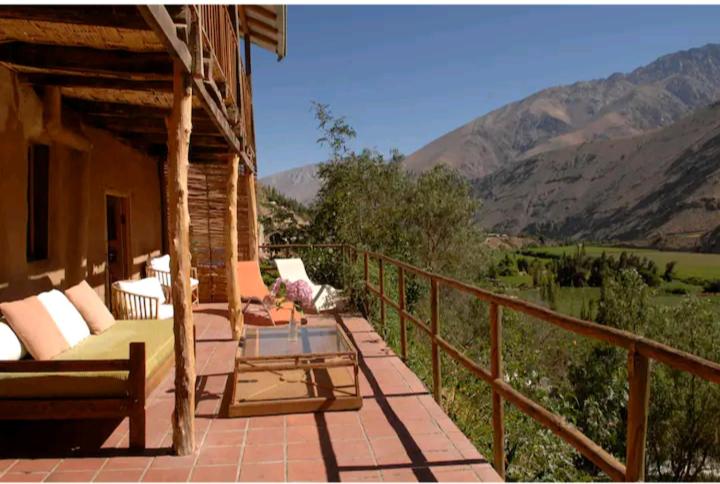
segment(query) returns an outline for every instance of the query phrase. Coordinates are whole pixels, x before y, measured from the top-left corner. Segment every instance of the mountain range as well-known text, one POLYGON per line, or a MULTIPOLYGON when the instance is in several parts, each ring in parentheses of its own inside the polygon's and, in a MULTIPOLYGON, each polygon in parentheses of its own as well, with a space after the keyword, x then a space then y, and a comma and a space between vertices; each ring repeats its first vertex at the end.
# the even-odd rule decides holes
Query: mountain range
MULTIPOLYGON (((709 45, 666 55, 629 73, 617 73, 605 78, 549 88, 484 115, 432 141, 405 159, 405 167, 412 172, 420 172, 442 163, 456 169, 472 182, 484 204, 480 219, 487 229, 512 233, 545 233, 551 237, 630 240, 675 240, 675 234, 705 233, 720 222, 709 214, 716 210, 714 202, 708 200, 706 212, 688 212, 687 204, 699 204, 701 199, 717 200, 720 189, 710 182, 720 161, 715 151, 716 119, 720 119, 720 108, 708 106, 720 99, 720 44, 709 45), (710 178, 706 183, 690 182, 684 172, 699 169, 710 178), (668 188, 684 191, 673 198, 668 193, 668 188)), ((261 181, 303 202, 311 201, 317 188, 315 164, 268 177, 261 181)))

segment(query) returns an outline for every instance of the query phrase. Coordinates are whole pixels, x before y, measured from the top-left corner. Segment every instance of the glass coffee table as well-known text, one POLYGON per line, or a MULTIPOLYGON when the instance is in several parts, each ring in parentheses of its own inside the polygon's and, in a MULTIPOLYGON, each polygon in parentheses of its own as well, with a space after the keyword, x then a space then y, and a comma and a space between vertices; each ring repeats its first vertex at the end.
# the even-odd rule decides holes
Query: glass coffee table
POLYGON ((362 405, 362 398, 359 391, 357 350, 339 325, 333 324, 299 326, 294 332, 289 326, 277 327, 245 327, 235 358, 232 392, 228 412, 229 417, 359 409, 362 405))

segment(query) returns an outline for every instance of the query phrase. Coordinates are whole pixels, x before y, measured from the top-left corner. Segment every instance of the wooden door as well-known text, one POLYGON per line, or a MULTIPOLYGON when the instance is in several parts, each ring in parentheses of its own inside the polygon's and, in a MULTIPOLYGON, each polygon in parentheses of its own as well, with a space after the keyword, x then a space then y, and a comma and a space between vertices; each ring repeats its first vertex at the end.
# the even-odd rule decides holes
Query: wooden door
POLYGON ((124 280, 129 278, 129 266, 128 262, 129 252, 129 231, 128 198, 111 195, 106 195, 107 248, 106 253, 108 281, 108 285, 119 280, 124 280))

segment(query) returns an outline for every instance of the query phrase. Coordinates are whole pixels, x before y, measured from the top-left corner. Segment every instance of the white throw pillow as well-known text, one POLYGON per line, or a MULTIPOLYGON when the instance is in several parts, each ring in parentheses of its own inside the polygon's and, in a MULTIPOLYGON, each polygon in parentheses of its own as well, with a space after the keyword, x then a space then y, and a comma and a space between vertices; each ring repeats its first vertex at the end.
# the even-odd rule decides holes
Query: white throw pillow
POLYGON ((27 352, 25 347, 10 327, 5 322, 0 322, 0 360, 6 361, 13 360, 20 360, 25 356, 27 352))
POLYGON ((170 256, 167 254, 150 260, 150 266, 154 269, 159 271, 170 272, 170 256))
POLYGON ((158 298, 161 304, 165 302, 165 296, 160 281, 154 277, 149 277, 144 279, 136 280, 122 281, 118 282, 118 286, 122 291, 137 295, 158 298))
POLYGON ((87 324, 75 307, 63 293, 55 289, 41 293, 37 297, 48 312, 71 348, 90 335, 90 330, 87 324))

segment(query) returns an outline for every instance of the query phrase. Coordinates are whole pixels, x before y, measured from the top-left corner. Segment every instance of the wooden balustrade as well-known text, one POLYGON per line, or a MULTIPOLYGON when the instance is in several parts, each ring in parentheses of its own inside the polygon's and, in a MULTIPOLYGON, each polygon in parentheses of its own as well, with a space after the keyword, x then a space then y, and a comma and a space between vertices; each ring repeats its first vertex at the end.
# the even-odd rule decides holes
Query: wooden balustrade
MULTIPOLYGON (((282 246, 262 246, 269 249, 280 247, 287 250, 309 248, 344 248, 355 255, 350 260, 356 260, 358 253, 362 253, 365 287, 368 293, 380 297, 382 308, 386 304, 398 311, 400 318, 401 355, 406 358, 406 320, 410 322, 430 336, 432 348, 431 353, 433 396, 439 403, 441 396, 440 350, 491 387, 494 467, 501 476, 505 475, 504 431, 504 401, 508 402, 567 442, 615 481, 640 481, 644 479, 645 455, 650 388, 650 361, 654 360, 713 383, 720 384, 720 364, 629 332, 564 315, 538 305, 491 292, 454 279, 427 271, 384 255, 340 244, 290 244, 282 246), (628 371, 629 387, 626 453, 625 465, 594 442, 562 417, 548 410, 519 392, 503 381, 502 362, 502 307, 516 311, 582 336, 605 342, 628 351, 628 371), (473 296, 479 300, 489 303, 490 339, 490 370, 485 369, 440 336, 439 303, 439 289, 443 285, 473 296), (409 273, 430 281, 430 320, 429 325, 405 310, 405 277, 409 273), (384 271, 386 263, 398 269, 399 301, 394 301, 386 296, 384 289, 384 271), (370 265, 373 260, 377 262, 381 277, 379 288, 370 283, 370 265)), ((384 325, 384 310, 381 315, 384 325)))
POLYGON ((230 101, 236 104, 238 103, 238 36, 234 27, 230 12, 227 5, 213 5, 204 4, 194 6, 198 16, 203 44, 209 47, 212 62, 218 67, 230 101))

